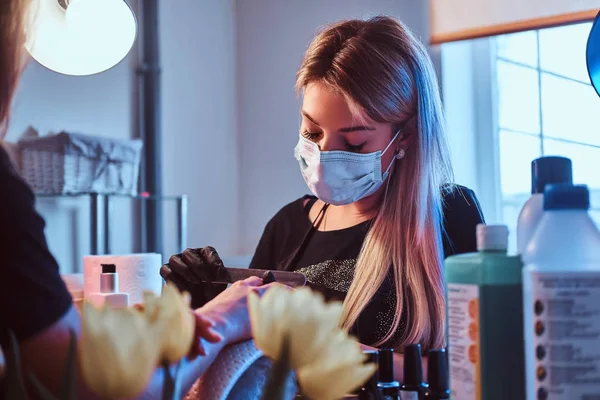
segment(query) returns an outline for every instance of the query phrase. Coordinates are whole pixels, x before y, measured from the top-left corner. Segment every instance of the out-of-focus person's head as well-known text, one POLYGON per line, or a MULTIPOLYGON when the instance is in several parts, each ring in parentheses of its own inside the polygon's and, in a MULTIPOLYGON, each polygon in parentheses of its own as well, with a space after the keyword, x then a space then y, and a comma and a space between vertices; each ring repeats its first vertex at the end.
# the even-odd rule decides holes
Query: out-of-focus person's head
POLYGON ((12 98, 19 80, 19 78, 24 66, 25 54, 25 41, 24 18, 26 6, 29 3, 25 0, 0 0, 0 138, 5 134, 12 98))

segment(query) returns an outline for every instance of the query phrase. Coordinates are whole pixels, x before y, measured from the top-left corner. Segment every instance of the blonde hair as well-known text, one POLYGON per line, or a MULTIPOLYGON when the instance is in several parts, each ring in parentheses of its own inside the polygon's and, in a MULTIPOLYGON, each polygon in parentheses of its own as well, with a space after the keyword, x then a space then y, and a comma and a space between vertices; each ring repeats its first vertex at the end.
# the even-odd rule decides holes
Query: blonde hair
POLYGON ((0 0, 0 140, 5 133, 9 115, 12 98, 16 88, 22 71, 24 67, 25 41, 24 20, 25 16, 26 4, 26 0, 0 0))
POLYGON ((415 136, 403 159, 397 162, 387 181, 387 188, 358 257, 354 279, 345 298, 342 326, 349 330, 381 286, 392 267, 395 285, 396 310, 391 328, 375 346, 395 338, 403 313, 408 322, 405 331, 399 338, 399 347, 419 342, 425 350, 445 345, 445 305, 442 269, 443 251, 441 242, 442 228, 442 186, 452 182, 452 173, 445 136, 442 107, 435 71, 425 48, 402 23, 390 17, 380 16, 368 20, 348 20, 328 26, 314 38, 306 53, 301 67, 297 74, 297 88, 299 92, 310 83, 322 83, 343 94, 349 102, 374 121, 392 124, 397 127, 403 126, 403 135, 415 136))

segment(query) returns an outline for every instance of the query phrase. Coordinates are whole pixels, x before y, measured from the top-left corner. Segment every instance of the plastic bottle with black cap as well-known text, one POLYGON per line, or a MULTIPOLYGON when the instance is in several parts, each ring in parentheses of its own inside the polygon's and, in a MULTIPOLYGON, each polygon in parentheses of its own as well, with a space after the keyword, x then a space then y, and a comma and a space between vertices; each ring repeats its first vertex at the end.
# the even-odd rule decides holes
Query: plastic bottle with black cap
POLYGON ((400 383, 394 379, 394 366, 393 362, 394 350, 385 348, 383 349, 379 349, 379 378, 378 387, 384 400, 400 400, 400 383))
MULTIPOLYGON (((377 370, 373 375, 364 385, 358 392, 358 400, 383 400, 382 396, 378 388, 379 375, 379 371, 377 370)), ((367 356, 366 364, 372 363, 378 366, 379 355, 377 350, 369 350, 364 352, 367 356)))
POLYGON ((448 359, 446 349, 434 349, 429 351, 427 362, 427 371, 428 383, 427 390, 424 397, 429 400, 436 400, 449 399, 450 397, 448 359))
POLYGON ((551 184, 572 183, 572 163, 569 158, 554 156, 546 156, 532 160, 531 169, 532 196, 525 204, 519 214, 517 226, 517 254, 523 254, 541 219, 544 211, 543 204, 544 192, 546 185, 551 184))
POLYGON ((420 344, 413 344, 405 347, 404 352, 404 362, 403 381, 400 387, 400 395, 402 400, 423 400, 427 385, 423 381, 422 353, 420 344))

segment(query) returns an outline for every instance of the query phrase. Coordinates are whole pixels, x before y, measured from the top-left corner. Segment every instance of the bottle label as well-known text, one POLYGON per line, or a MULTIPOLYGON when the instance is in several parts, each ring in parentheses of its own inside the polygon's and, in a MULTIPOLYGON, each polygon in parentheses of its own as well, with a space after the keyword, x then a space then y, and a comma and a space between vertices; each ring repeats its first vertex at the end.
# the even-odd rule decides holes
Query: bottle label
POLYGON ((570 272, 566 273, 525 271, 525 325, 528 397, 545 400, 600 399, 600 272, 570 272))
POLYGON ((479 336, 479 289, 478 285, 460 284, 447 284, 448 306, 448 329, 449 351, 450 380, 451 398, 455 400, 481 400, 480 383, 479 336))
POLYGON ((419 393, 414 391, 402 391, 400 396, 401 400, 419 400, 419 393))

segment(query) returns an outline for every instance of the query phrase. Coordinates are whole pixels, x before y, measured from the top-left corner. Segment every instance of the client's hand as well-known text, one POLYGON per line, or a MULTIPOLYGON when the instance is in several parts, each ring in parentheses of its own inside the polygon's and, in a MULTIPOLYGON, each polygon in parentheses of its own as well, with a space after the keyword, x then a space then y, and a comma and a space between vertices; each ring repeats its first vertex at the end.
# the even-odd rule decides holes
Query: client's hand
POLYGON ((196 313, 217 326, 221 327, 221 332, 226 344, 234 343, 251 337, 251 329, 247 301, 248 294, 253 291, 257 292, 261 296, 268 288, 278 283, 271 283, 264 285, 261 278, 255 277, 251 277, 242 281, 238 281, 234 283, 228 288, 212 300, 196 311, 196 313))
POLYGON ((161 268, 161 275, 165 280, 173 282, 177 286, 180 291, 187 291, 192 296, 192 308, 198 308, 202 306, 212 299, 225 289, 227 285, 217 284, 213 284, 212 281, 221 268, 225 268, 221 259, 217 252, 213 247, 208 246, 203 248, 185 250, 182 254, 173 255, 170 259, 168 263, 161 268))
POLYGON ((210 343, 218 343, 223 340, 223 336, 215 330, 215 323, 200 312, 192 311, 195 319, 195 326, 194 339, 190 353, 192 359, 199 355, 204 357, 206 354, 205 348, 203 343, 203 339, 210 343))

